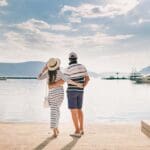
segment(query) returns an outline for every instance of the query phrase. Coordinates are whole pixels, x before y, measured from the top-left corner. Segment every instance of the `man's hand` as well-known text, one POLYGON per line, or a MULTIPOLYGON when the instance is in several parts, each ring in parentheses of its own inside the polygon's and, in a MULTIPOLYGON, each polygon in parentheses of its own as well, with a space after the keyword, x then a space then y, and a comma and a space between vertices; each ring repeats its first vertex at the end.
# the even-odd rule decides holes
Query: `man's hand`
POLYGON ((84 87, 83 84, 79 83, 77 83, 77 87, 82 88, 84 87))
POLYGON ((88 83, 90 79, 89 76, 85 76, 85 81, 83 85, 85 87, 88 83))

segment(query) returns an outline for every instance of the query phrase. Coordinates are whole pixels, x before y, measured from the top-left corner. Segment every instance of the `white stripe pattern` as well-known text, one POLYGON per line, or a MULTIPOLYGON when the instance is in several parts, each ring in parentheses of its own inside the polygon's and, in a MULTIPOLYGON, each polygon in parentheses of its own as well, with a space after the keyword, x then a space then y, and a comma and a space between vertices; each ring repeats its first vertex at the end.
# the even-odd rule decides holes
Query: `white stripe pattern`
MULTIPOLYGON (((72 80, 79 83, 84 83, 85 77, 86 76, 88 76, 87 70, 84 65, 80 64, 71 64, 65 71, 65 73, 64 73, 68 79, 72 80)), ((79 88, 76 86, 69 84, 68 83, 68 87, 67 91, 82 91, 85 89, 83 88, 79 88)))
POLYGON ((59 87, 57 88, 56 88, 49 90, 48 99, 49 102, 51 115, 50 116, 50 124, 51 128, 57 128, 59 123, 60 113, 60 107, 63 101, 64 97, 64 92, 63 87, 59 87))

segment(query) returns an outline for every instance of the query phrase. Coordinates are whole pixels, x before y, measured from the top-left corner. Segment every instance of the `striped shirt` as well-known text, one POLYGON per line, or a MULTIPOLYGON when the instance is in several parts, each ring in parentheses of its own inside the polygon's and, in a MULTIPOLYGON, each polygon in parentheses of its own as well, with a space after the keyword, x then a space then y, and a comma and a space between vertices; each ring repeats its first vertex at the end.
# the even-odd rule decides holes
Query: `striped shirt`
MULTIPOLYGON (((81 64, 71 64, 65 71, 64 76, 65 74, 66 78, 74 81, 80 83, 84 83, 85 79, 85 76, 88 76, 87 69, 81 64)), ((78 88, 78 87, 74 85, 68 84, 68 88, 67 91, 82 91, 85 89, 83 88, 78 88)))

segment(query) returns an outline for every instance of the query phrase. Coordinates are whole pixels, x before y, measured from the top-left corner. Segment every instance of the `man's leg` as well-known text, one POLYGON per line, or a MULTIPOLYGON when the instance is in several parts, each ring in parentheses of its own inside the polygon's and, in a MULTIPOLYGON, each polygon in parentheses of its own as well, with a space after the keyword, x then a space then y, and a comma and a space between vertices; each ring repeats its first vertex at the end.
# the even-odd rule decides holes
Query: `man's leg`
POLYGON ((83 113, 82 109, 78 109, 78 117, 80 125, 79 129, 81 130, 79 131, 83 131, 83 113))
POLYGON ((79 133, 80 133, 80 131, 78 123, 78 109, 71 109, 72 118, 74 125, 76 131, 74 132, 79 133))
POLYGON ((67 93, 68 99, 68 106, 71 112, 73 122, 75 129, 75 134, 71 134, 71 136, 74 136, 81 137, 80 133, 79 124, 78 115, 77 100, 77 96, 76 92, 69 92, 67 93))
POLYGON ((83 92, 79 92, 78 95, 77 99, 78 111, 78 119, 80 124, 79 128, 82 133, 83 131, 83 120, 84 118, 82 109, 83 99, 83 92))

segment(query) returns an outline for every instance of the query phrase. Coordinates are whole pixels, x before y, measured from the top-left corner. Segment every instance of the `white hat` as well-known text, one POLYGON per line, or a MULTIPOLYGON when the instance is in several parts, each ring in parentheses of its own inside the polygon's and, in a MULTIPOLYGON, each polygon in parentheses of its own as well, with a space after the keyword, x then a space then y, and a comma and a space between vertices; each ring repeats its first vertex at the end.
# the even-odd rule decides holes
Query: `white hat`
POLYGON ((53 71, 60 67, 60 63, 61 63, 60 59, 56 58, 50 58, 48 62, 47 63, 48 70, 53 71))
POLYGON ((69 55, 69 58, 78 58, 76 53, 75 52, 71 52, 69 55))

